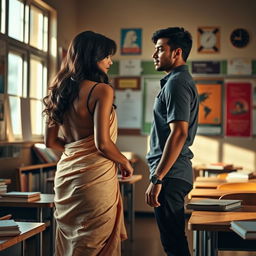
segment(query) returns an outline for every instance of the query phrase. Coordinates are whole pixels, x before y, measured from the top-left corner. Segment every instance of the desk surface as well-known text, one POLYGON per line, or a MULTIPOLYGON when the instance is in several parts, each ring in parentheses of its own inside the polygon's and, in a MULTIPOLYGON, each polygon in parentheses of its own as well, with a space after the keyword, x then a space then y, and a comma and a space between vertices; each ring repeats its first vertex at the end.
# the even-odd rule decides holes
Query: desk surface
POLYGON ((256 189, 255 191, 250 190, 242 190, 244 191, 238 190, 224 190, 210 189, 206 189, 194 188, 196 189, 192 189, 188 196, 189 199, 194 198, 215 198, 217 199, 221 197, 222 195, 232 193, 242 193, 240 192, 247 193, 256 193, 256 189))
POLYGON ((23 222, 17 222, 17 223, 19 226, 21 232, 22 233, 17 236, 7 237, 0 237, 0 251, 1 251, 9 247, 27 239, 28 238, 37 234, 45 230, 45 223, 41 223, 23 222))
POLYGON ((202 165, 197 165, 192 168, 196 171, 210 171, 218 173, 219 172, 232 172, 237 170, 241 170, 244 168, 241 166, 233 166, 232 168, 222 169, 211 168, 210 166, 202 165))
POLYGON ((29 202, 16 202, 14 201, 10 202, 4 201, 6 202, 0 202, 0 207, 21 207, 38 208, 53 208, 54 206, 54 194, 41 194, 41 199, 37 201, 29 202))
POLYGON ((216 212, 208 211, 193 211, 191 216, 188 222, 188 226, 189 230, 193 230, 216 231, 230 231, 230 222, 236 220, 256 220, 256 206, 243 206, 239 209, 237 209, 233 211, 227 212, 220 212, 214 211, 216 212))
POLYGON ((250 179, 247 181, 240 180, 240 181, 237 179, 233 181, 229 180, 229 181, 225 179, 219 179, 215 178, 215 180, 213 179, 209 179, 212 177, 206 178, 208 177, 199 177, 201 178, 205 178, 205 180, 201 179, 195 181, 194 184, 194 188, 213 188, 211 189, 217 188, 218 185, 226 183, 235 182, 256 182, 256 179, 250 179))

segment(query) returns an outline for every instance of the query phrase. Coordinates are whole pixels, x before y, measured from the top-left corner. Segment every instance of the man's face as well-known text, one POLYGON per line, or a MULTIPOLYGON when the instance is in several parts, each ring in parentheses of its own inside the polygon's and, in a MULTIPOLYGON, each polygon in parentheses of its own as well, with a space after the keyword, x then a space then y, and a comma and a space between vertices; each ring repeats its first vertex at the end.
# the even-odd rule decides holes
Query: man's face
POLYGON ((155 69, 158 71, 163 71, 170 72, 174 66, 174 60, 173 56, 174 54, 174 50, 173 52, 168 44, 167 45, 168 39, 166 38, 162 38, 158 39, 155 45, 155 50, 152 56, 154 60, 155 69))

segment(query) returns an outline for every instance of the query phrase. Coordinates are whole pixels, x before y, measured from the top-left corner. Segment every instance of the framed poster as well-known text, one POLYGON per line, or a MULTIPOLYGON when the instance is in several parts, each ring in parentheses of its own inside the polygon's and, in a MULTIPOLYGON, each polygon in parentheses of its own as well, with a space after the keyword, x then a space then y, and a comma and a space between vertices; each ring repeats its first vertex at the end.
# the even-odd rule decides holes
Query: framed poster
POLYGON ((226 136, 247 137, 252 136, 252 84, 249 82, 238 81, 234 82, 230 81, 225 84, 226 90, 226 115, 225 132, 226 136))
POLYGON ((191 62, 192 70, 192 74, 220 74, 221 72, 221 62, 219 61, 193 61, 191 62))
POLYGON ((196 84, 199 96, 199 114, 198 127, 197 134, 214 135, 220 135, 222 132, 222 89, 223 81, 219 80, 196 80, 196 84))
POLYGON ((139 90, 140 88, 140 77, 118 77, 114 79, 114 81, 115 89, 122 90, 128 89, 139 90))
POLYGON ((142 50, 142 29, 138 28, 128 28, 124 29, 121 29, 121 55, 137 55, 141 54, 142 50))
POLYGON ((115 95, 115 103, 117 106, 117 110, 116 108, 118 119, 118 125, 119 129, 136 129, 140 130, 141 128, 142 103, 141 98, 142 94, 141 91, 135 91, 127 89, 128 90, 116 90, 115 95))

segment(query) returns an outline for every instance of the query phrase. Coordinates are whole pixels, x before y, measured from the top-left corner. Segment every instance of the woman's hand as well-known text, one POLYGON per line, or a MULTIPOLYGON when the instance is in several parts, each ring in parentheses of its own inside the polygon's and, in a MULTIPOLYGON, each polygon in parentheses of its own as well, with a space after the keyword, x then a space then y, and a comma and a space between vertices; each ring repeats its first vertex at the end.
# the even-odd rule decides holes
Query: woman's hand
POLYGON ((119 170, 121 171, 122 178, 124 178, 131 177, 133 174, 134 170, 129 161, 127 160, 124 164, 120 164, 119 166, 119 170))

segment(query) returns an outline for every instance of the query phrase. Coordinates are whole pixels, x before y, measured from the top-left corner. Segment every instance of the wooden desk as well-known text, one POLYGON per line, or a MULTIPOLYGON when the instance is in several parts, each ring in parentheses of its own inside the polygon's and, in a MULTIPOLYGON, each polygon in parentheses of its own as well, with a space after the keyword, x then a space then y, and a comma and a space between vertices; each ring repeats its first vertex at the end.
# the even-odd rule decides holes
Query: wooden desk
POLYGON ((0 237, 0 251, 4 250, 20 242, 22 242, 22 255, 24 255, 24 253, 25 245, 24 247, 25 240, 35 235, 44 231, 45 229, 45 223, 40 223, 22 222, 17 222, 17 223, 19 226, 21 232, 18 236, 6 237, 0 237))
MULTIPOLYGON (((31 202, 4 202, 0 202, 0 205, 1 209, 6 208, 8 208, 7 212, 12 214, 15 219, 19 218, 16 207, 17 208, 23 208, 27 210, 29 209, 27 208, 32 208, 36 209, 37 215, 36 220, 40 222, 43 222, 43 210, 44 208, 48 208, 50 209, 51 227, 51 246, 52 256, 54 251, 55 233, 55 222, 53 213, 54 209, 54 194, 41 194, 41 199, 37 201, 31 202), (13 215, 18 215, 16 217, 13 215)), ((39 250, 39 254, 42 255, 43 237, 42 233, 40 233, 39 250)))
POLYGON ((217 199, 221 197, 222 195, 232 193, 242 193, 240 192, 249 193, 256 193, 256 189, 255 191, 248 191, 242 190, 244 191, 238 190, 226 190, 208 189, 203 189, 195 188, 197 189, 192 189, 190 193, 189 192, 188 197, 189 199, 196 198, 213 198, 217 199))
POLYGON ((202 253, 201 255, 217 256, 218 236, 217 232, 224 231, 230 231, 230 222, 234 220, 256 220, 256 206, 242 206, 241 208, 231 212, 222 212, 200 211, 193 211, 191 216, 188 222, 188 229, 191 230, 196 231, 196 235, 195 237, 196 241, 195 254, 196 256, 200 255, 200 250, 202 253), (210 239, 210 255, 207 247, 209 237, 210 239), (201 234, 201 246, 199 246, 199 238, 201 234))
POLYGON ((239 170, 241 170, 244 168, 240 166, 234 166, 233 168, 225 169, 211 169, 211 168, 204 165, 193 166, 194 171, 198 173, 199 175, 196 174, 195 176, 199 176, 208 177, 210 173, 213 174, 227 173, 232 172, 239 170))
POLYGON ((133 175, 131 178, 123 179, 119 176, 118 175, 118 179, 120 186, 121 194, 125 197, 127 198, 127 208, 129 228, 129 240, 132 241, 133 241, 134 225, 135 218, 134 203, 135 183, 142 179, 142 175, 133 175))
POLYGON ((212 189, 216 189, 218 185, 226 183, 234 182, 256 182, 256 179, 250 179, 247 181, 240 180, 240 181, 238 179, 233 181, 224 179, 219 179, 215 178, 215 180, 210 178, 213 178, 211 177, 199 177, 201 178, 205 178, 205 180, 201 179, 197 181, 197 179, 194 183, 194 188, 208 189, 208 188, 212 189))

